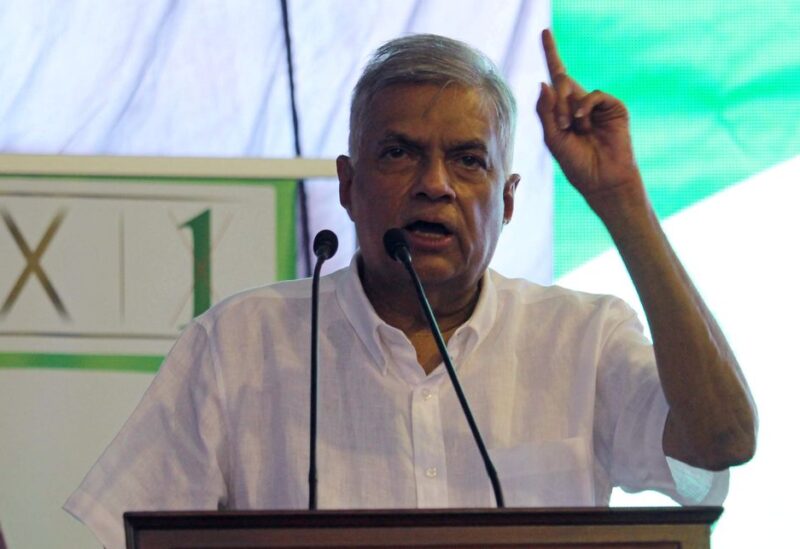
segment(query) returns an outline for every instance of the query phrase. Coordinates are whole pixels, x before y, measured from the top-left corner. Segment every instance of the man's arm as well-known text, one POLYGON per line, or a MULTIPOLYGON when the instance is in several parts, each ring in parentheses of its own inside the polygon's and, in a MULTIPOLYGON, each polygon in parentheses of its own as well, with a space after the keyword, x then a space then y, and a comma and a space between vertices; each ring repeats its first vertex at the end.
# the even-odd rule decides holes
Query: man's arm
POLYGON ((647 197, 632 151, 627 111, 620 101, 600 91, 587 93, 567 75, 548 30, 541 35, 553 86, 543 84, 537 107, 546 143, 569 180, 604 223, 613 239, 636 287, 651 329, 659 375, 670 410, 663 438, 663 447, 667 455, 694 466, 716 471, 748 461, 754 453, 757 421, 754 403, 735 357, 719 327, 699 295, 668 242, 647 197))

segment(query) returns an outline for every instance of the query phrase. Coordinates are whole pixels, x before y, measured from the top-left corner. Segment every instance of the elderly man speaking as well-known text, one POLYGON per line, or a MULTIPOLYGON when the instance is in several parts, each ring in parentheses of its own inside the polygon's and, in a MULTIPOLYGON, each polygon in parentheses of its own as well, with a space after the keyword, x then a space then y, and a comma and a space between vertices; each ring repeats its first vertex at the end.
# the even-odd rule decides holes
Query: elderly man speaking
MULTIPOLYGON (((586 93, 566 72, 549 31, 543 32, 543 42, 552 83, 543 85, 537 107, 547 145, 569 179, 608 228, 639 293, 654 339, 649 343, 633 311, 620 300, 505 278, 488 267, 504 225, 512 221, 519 176, 511 171, 516 102, 495 67, 483 54, 458 41, 431 35, 406 36, 381 46, 367 66, 352 95, 349 155, 337 158, 341 203, 355 224, 360 247, 349 267, 321 279, 319 308, 319 508, 494 507, 493 489, 407 272, 384 250, 383 235, 394 227, 402 232, 502 485, 507 506, 607 506, 614 485, 629 490, 657 489, 684 503, 720 503, 727 490, 727 468, 751 459, 755 447, 756 413, 750 394, 730 347, 670 247, 651 208, 632 151, 626 107, 600 90, 586 93)), ((122 513, 128 510, 305 508, 308 496, 310 282, 302 279, 249 290, 225 300, 193 321, 179 338, 135 412, 65 506, 109 547, 123 547, 122 513)))

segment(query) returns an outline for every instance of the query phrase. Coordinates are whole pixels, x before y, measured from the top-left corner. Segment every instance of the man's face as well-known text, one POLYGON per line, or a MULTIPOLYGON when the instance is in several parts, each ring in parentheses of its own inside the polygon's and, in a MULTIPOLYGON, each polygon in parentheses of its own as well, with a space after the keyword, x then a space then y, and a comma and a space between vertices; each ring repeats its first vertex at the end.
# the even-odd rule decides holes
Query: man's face
POLYGON ((455 85, 446 86, 403 84, 386 88, 377 93, 368 106, 361 130, 355 165, 345 156, 337 160, 340 185, 340 199, 355 224, 361 250, 365 279, 371 283, 390 283, 407 277, 401 265, 388 257, 381 241, 387 229, 398 227, 404 231, 416 269, 427 287, 443 284, 456 284, 453 289, 470 288, 478 282, 492 257, 504 221, 510 220, 513 209, 513 196, 519 178, 516 174, 506 178, 496 119, 491 104, 480 91, 455 85))

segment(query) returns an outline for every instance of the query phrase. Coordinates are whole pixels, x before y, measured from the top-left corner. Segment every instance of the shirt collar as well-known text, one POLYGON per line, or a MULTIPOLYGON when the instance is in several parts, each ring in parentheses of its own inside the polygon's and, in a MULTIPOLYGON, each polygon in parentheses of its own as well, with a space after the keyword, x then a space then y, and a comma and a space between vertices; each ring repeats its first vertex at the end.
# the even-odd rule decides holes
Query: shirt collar
POLYGON ((358 272, 358 253, 353 255, 349 265, 338 281, 336 289, 337 298, 339 305, 358 336, 362 341, 380 369, 385 373, 387 365, 385 356, 382 351, 377 331, 379 326, 384 325, 388 326, 376 313, 365 293, 358 272))
MULTIPOLYGON (((383 321, 375 311, 364 290, 358 272, 358 251, 337 281, 336 292, 338 303, 350 323, 383 374, 388 370, 387 358, 382 348, 379 332, 379 326, 391 330, 397 330, 383 321)), ((497 291, 492 279, 492 271, 487 270, 481 281, 481 291, 474 311, 468 321, 458 328, 450 340, 449 345, 458 340, 464 340, 459 356, 462 360, 487 336, 495 322, 497 306, 497 291)))
POLYGON ((461 337, 465 338, 460 354, 462 358, 468 355, 473 350, 487 337, 495 323, 497 311, 497 290, 493 280, 493 271, 487 269, 482 278, 480 294, 474 310, 470 318, 461 326, 455 332, 449 343, 453 344, 454 338, 461 337), (464 335, 458 334, 464 331, 464 335))

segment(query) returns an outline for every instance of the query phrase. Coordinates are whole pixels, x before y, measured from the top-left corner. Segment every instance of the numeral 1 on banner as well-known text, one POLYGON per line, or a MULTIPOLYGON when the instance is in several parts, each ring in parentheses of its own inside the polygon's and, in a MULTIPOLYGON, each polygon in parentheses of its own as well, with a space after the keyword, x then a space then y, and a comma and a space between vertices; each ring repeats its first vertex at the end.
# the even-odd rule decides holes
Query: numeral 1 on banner
POLYGON ((192 231, 193 243, 193 318, 207 310, 211 304, 211 247, 210 243, 211 225, 211 211, 207 209, 200 214, 181 225, 180 228, 188 228, 192 231))

